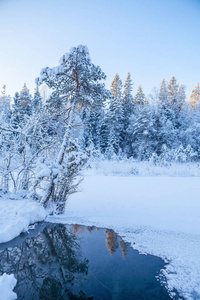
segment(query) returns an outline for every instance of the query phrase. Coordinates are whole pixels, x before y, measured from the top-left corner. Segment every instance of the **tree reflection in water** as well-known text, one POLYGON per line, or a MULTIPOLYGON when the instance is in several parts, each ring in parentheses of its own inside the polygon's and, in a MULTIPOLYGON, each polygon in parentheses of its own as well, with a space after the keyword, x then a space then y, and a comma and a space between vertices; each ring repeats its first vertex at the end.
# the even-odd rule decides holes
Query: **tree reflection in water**
POLYGON ((106 245, 108 250, 111 254, 112 255, 114 254, 119 246, 118 239, 116 233, 112 230, 110 230, 106 229, 107 236, 106 239, 106 245))
POLYGON ((31 238, 27 238, 23 244, 13 248, 7 248, 0 252, 0 259, 1 263, 0 268, 0 275, 5 272, 8 274, 13 273, 17 279, 18 282, 15 291, 18 295, 18 299, 89 299, 83 296, 76 296, 69 293, 70 286, 82 276, 88 273, 88 262, 86 259, 82 259, 80 253, 80 247, 77 241, 77 237, 73 234, 63 225, 59 224, 54 226, 48 226, 40 233, 35 237, 31 238))
MULTIPOLYGON (((120 236, 120 240, 119 242, 119 238, 115 232, 111 229, 106 229, 105 232, 107 234, 106 237, 106 245, 107 249, 112 256, 116 251, 118 248, 120 243, 121 248, 123 260, 124 259, 126 258, 127 250, 127 244, 120 236)), ((99 228, 98 227, 86 226, 88 227, 84 226, 75 224, 76 225, 73 225, 72 224, 74 233, 81 235, 84 233, 85 229, 91 234, 94 229, 99 232, 99 228)))
POLYGON ((17 285, 14 290, 17 294, 19 300, 25 299, 26 300, 83 300, 94 299, 119 300, 124 299, 147 300, 169 300, 170 298, 165 289, 161 286, 155 277, 164 266, 164 262, 158 258, 146 255, 141 255, 130 247, 127 243, 112 230, 108 229, 99 229, 93 226, 87 227, 78 225, 46 224, 41 224, 33 235, 31 232, 25 240, 17 240, 20 244, 16 246, 17 241, 9 243, 0 248, 5 250, 0 250, 0 273, 14 274, 17 280, 17 285), (38 234, 43 226, 43 231, 38 234))

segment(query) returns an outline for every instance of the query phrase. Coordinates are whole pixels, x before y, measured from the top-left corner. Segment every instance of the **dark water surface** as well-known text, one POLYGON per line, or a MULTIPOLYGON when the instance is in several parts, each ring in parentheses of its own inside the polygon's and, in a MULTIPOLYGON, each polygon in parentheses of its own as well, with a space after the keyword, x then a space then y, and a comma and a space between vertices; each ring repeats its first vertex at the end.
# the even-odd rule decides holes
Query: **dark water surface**
POLYGON ((17 280, 17 285, 14 290, 17 294, 19 299, 25 299, 29 300, 34 299, 56 300, 73 299, 113 299, 124 300, 128 299, 141 300, 164 300, 171 299, 165 289, 156 279, 161 269, 165 267, 162 259, 148 255, 140 255, 138 251, 134 250, 111 230, 92 227, 87 227, 76 225, 69 225, 41 223, 28 234, 24 234, 8 243, 0 244, 0 273, 14 274, 17 280))

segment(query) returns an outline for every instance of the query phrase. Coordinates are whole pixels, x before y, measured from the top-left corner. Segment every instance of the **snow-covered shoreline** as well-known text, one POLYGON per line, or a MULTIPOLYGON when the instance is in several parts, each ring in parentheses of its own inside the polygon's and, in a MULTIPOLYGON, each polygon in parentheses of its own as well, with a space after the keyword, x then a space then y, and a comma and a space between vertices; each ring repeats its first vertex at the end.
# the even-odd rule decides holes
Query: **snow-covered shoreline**
POLYGON ((9 241, 20 235, 20 233, 28 230, 28 226, 36 222, 43 221, 49 213, 38 203, 30 200, 24 199, 18 195, 5 194, 4 196, 0 198, 0 243, 4 243, 9 241))
POLYGON ((164 275, 167 280, 167 287, 173 298, 173 289, 176 289, 184 298, 189 300, 200 299, 200 259, 199 255, 200 243, 200 208, 199 195, 200 177, 132 177, 95 175, 86 177, 82 184, 82 192, 74 194, 70 199, 66 208, 65 214, 60 216, 49 216, 47 220, 53 222, 71 224, 78 224, 113 229, 136 249, 142 253, 151 254, 162 258, 168 263, 165 270, 162 271, 161 276, 164 275))

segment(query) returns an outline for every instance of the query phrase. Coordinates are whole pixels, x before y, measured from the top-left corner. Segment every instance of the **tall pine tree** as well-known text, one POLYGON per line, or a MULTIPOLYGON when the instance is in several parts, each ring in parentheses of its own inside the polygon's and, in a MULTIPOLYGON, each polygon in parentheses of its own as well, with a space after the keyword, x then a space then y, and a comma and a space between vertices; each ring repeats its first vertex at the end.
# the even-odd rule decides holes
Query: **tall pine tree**
POLYGON ((193 90, 192 91, 190 95, 189 100, 191 104, 194 109, 198 106, 200 105, 200 86, 198 82, 197 84, 193 90))
POLYGON ((110 142, 111 143, 112 140, 112 145, 110 143, 110 147, 112 146, 112 149, 113 147, 115 153, 118 154, 121 152, 123 140, 124 130, 124 119, 123 108, 122 87, 122 82, 118 74, 116 74, 111 84, 111 89, 112 97, 110 101, 109 110, 109 114, 108 112, 109 118, 109 132, 110 130, 109 136, 110 142))
POLYGON ((131 118, 134 112, 134 106, 132 92, 132 86, 133 86, 130 73, 128 72, 126 80, 124 85, 123 96, 123 104, 124 124, 124 133, 123 137, 122 146, 123 150, 128 157, 131 156, 132 149, 131 142, 131 137, 129 129, 130 128, 131 118))

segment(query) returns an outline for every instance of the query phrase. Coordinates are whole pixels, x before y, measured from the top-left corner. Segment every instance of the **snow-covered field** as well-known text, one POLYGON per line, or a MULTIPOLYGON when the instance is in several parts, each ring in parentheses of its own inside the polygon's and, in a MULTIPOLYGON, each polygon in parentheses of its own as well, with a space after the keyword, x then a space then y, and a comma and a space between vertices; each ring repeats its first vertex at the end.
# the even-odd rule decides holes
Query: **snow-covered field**
POLYGON ((181 296, 183 296, 187 299, 200 299, 200 257, 199 253, 200 245, 200 177, 175 177, 169 176, 155 177, 137 176, 97 175, 87 175, 81 185, 82 191, 71 196, 67 206, 65 214, 61 216, 52 216, 48 217, 48 221, 56 222, 71 223, 102 227, 112 228, 122 236, 126 241, 130 242, 133 248, 138 250, 142 253, 147 253, 162 257, 165 261, 169 263, 161 275, 164 274, 167 279, 167 286, 173 297, 173 288, 178 290, 181 296))
MULTIPOLYGON (((114 229, 119 234, 136 249, 143 253, 149 253, 163 258, 168 264, 161 274, 167 279, 167 286, 172 296, 174 287, 186 299, 200 299, 200 257, 199 253, 200 245, 200 206, 199 193, 200 188, 199 165, 175 165, 164 167, 147 167, 143 164, 131 164, 119 162, 109 163, 105 161, 101 165, 97 164, 87 171, 84 180, 81 184, 80 191, 70 197, 65 213, 60 216, 48 216, 47 221, 71 224, 78 224, 110 228, 114 229)), ((10 194, 6 196, 0 197, 0 243, 11 240, 22 232, 28 229, 29 224, 44 220, 48 214, 39 204, 10 194)), ((7 292, 11 291, 8 283, 7 292)), ((0 296, 2 291, 2 285, 0 285, 0 296)))

